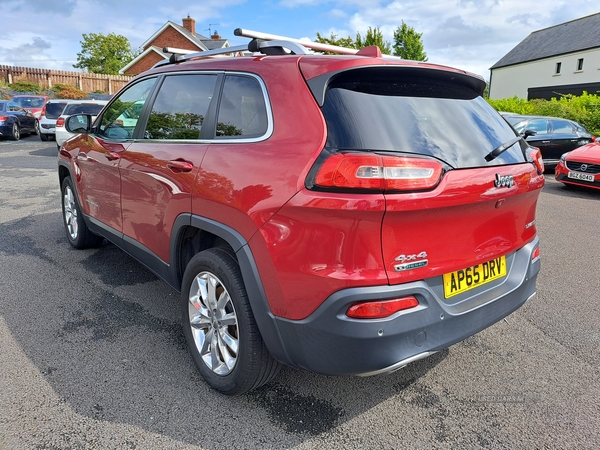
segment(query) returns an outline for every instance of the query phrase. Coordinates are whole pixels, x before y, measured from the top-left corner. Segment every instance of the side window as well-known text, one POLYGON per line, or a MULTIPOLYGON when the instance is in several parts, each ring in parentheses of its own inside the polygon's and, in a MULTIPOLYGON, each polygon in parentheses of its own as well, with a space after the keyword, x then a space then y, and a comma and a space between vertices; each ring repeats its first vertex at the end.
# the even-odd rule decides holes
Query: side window
POLYGON ((127 139, 132 138, 143 106, 150 92, 156 81, 156 77, 139 82, 130 87, 119 95, 108 107, 101 120, 98 134, 112 139, 127 139))
POLYGON ((533 130, 534 131, 538 134, 547 134, 548 132, 548 125, 547 120, 543 119, 534 119, 536 120, 532 120, 524 127, 523 131, 529 130, 533 130))
POLYGON ((553 134, 569 134, 573 133, 573 129, 572 125, 568 122, 563 120, 551 120, 552 130, 553 134))
POLYGON ((148 139, 198 139, 207 112, 214 93, 217 75, 196 75, 174 75, 166 77, 161 87, 155 102, 152 107, 144 137, 148 139))
POLYGON ((264 135, 267 130, 267 114, 263 92, 257 79, 248 76, 228 75, 225 80, 222 93, 217 120, 216 138, 245 137, 258 137, 264 135))

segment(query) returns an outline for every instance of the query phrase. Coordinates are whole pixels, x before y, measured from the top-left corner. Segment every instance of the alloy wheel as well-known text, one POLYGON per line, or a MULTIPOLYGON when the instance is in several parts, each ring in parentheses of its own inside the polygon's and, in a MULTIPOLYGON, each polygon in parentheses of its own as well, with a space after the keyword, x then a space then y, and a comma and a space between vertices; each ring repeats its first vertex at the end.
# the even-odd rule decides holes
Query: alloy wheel
POLYGON ((221 376, 229 374, 234 368, 238 358, 239 346, 239 332, 237 315, 231 298, 225 286, 215 275, 209 272, 201 272, 195 278, 190 288, 188 309, 191 329, 194 342, 203 361, 210 370, 216 374, 221 376))
POLYGON ((63 199, 64 209, 64 218, 68 234, 72 240, 76 240, 79 232, 78 213, 76 202, 72 189, 68 185, 64 191, 63 199))

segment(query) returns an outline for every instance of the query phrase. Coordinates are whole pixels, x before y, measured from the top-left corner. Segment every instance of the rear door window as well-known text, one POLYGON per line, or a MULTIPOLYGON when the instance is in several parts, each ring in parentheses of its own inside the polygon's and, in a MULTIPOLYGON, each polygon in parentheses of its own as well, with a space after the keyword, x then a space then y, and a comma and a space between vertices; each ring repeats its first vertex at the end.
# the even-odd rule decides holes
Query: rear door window
POLYGON ((571 123, 565 120, 559 120, 553 119, 549 121, 552 128, 552 133, 555 134, 572 134, 574 133, 572 124, 571 123))
POLYGON ((516 137, 515 131, 484 99, 471 89, 437 73, 424 71, 412 72, 402 68, 372 68, 346 72, 330 80, 322 109, 327 123, 328 131, 327 147, 338 149, 354 149, 426 155, 436 158, 455 168, 459 168, 518 163, 525 161, 524 150, 525 144, 519 141, 490 162, 485 161, 485 156, 498 147, 516 137))
POLYGON ((155 101, 152 107, 144 135, 145 139, 195 140, 200 138, 204 121, 214 94, 217 78, 216 74, 192 74, 188 75, 173 75, 167 76, 161 86, 155 101))

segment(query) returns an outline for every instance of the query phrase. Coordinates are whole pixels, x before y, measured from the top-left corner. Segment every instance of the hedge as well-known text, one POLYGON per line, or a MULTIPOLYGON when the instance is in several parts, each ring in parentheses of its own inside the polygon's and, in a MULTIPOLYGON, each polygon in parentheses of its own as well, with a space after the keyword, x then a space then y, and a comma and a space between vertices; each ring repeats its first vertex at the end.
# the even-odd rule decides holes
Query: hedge
POLYGON ((600 136, 600 96, 584 92, 581 96, 569 95, 562 96, 558 99, 545 100, 541 99, 527 100, 516 97, 495 100, 486 99, 497 111, 513 112, 518 114, 560 117, 572 120, 582 125, 591 133, 596 136, 600 136))

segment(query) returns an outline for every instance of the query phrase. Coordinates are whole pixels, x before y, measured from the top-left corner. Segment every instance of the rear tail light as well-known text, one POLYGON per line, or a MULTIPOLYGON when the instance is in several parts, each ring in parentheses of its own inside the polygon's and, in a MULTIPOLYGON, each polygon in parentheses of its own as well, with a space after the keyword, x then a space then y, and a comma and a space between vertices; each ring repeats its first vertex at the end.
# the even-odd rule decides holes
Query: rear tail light
POLYGON ((529 153, 529 155, 537 170, 540 175, 543 174, 545 169, 540 149, 536 147, 532 147, 529 153))
POLYGON ((4 121, 8 120, 8 116, 0 116, 0 121, 4 121))
POLYGON ((370 153, 346 152, 336 152, 328 156, 320 165, 312 177, 312 183, 314 187, 328 189, 350 189, 386 191, 401 190, 424 190, 433 188, 438 184, 444 169, 441 163, 435 160, 417 157, 383 155, 370 153))
POLYGON ((591 141, 591 142, 595 142, 597 141, 597 137, 596 136, 592 136, 591 141))
POLYGON ((59 117, 56 122, 56 127, 64 127, 65 119, 63 117, 59 117))
POLYGON ((418 306, 418 300, 413 296, 402 297, 402 298, 378 301, 359 302, 352 305, 347 310, 346 315, 351 318, 360 319, 376 319, 388 317, 400 311, 412 308, 418 306))

